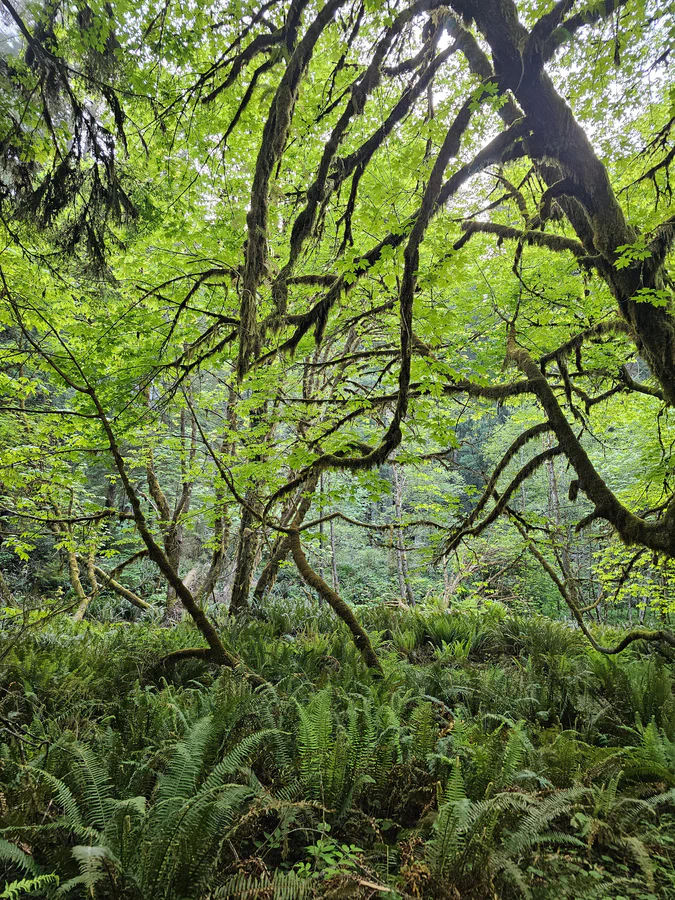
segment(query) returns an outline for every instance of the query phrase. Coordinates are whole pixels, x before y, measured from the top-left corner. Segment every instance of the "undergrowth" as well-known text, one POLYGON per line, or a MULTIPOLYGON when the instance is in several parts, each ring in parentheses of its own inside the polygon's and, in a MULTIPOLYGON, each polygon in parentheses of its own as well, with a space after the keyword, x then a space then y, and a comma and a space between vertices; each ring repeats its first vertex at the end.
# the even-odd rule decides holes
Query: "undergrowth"
POLYGON ((675 706, 670 660, 653 649, 635 647, 616 659, 599 656, 569 626, 540 617, 516 618, 496 607, 477 613, 366 608, 361 615, 382 660, 385 677, 375 678, 366 670, 348 634, 327 610, 276 602, 259 618, 221 624, 228 643, 270 686, 254 689, 237 675, 188 659, 168 669, 161 662, 170 651, 195 644, 195 635, 186 624, 169 629, 145 625, 75 625, 64 619, 16 640, 0 633, 0 896, 184 900, 215 898, 509 898, 584 898, 602 900, 675 898, 675 706))

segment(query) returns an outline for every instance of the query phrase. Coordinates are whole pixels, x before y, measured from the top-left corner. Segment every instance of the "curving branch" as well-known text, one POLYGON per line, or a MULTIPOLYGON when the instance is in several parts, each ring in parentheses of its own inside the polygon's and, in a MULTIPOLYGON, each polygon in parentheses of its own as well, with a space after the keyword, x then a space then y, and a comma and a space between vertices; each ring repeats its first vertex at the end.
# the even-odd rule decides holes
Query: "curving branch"
POLYGON ((353 611, 345 602, 310 566, 302 548, 299 531, 294 528, 288 530, 288 535, 292 556, 300 575, 307 585, 315 590, 323 598, 350 630, 356 645, 362 654, 367 665, 381 675, 383 672, 381 664, 374 650, 367 634, 356 618, 353 611))
POLYGON ((454 244, 453 249, 460 250, 476 232, 496 235, 501 240, 507 239, 516 240, 520 243, 525 244, 545 247, 555 252, 569 251, 582 261, 593 262, 588 256, 586 248, 579 241, 562 236, 533 229, 525 231, 497 223, 470 220, 461 223, 461 228, 465 234, 454 244))
POLYGON ((242 277, 241 292, 239 338, 238 374, 241 378, 249 368, 251 356, 258 355, 260 338, 257 317, 257 292, 267 266, 269 184, 273 169, 283 152, 291 124, 301 79, 311 58, 317 41, 340 7, 347 0, 327 0, 295 48, 273 98, 263 132, 256 164, 247 219, 247 239, 245 263, 242 277))
POLYGON ((641 545, 675 559, 675 499, 671 499, 661 519, 655 522, 649 522, 633 513, 619 501, 596 470, 587 453, 567 420, 551 387, 528 351, 516 344, 515 329, 511 327, 507 342, 507 354, 509 359, 517 365, 529 380, 532 390, 547 415, 548 421, 558 440, 560 447, 578 476, 578 487, 583 491, 594 506, 593 513, 579 524, 579 528, 598 518, 603 518, 613 526, 623 541, 629 545, 641 545))
POLYGON ((675 314, 672 309, 639 302, 641 290, 664 289, 664 256, 674 237, 672 228, 661 229, 655 247, 650 247, 650 256, 623 267, 616 267, 620 247, 633 245, 640 234, 627 220, 614 191, 606 168, 598 157, 588 137, 544 70, 544 55, 531 46, 527 48, 529 33, 519 19, 515 0, 455 0, 452 5, 467 18, 474 18, 478 29, 491 49, 497 83, 502 92, 511 91, 526 115, 531 131, 527 151, 548 186, 564 181, 566 194, 558 201, 593 263, 615 298, 620 315, 631 327, 638 349, 661 386, 667 404, 675 404, 675 314))
MULTIPOLYGON (((107 587, 136 607, 144 611, 152 609, 152 605, 133 592, 116 581, 112 574, 106 572, 91 561, 90 572, 102 580, 107 587)), ((89 565, 89 559, 84 559, 80 557, 79 560, 89 565)), ((134 556, 138 558, 139 554, 134 556)))
MULTIPOLYGON (((487 516, 474 525, 464 524, 446 542, 440 555, 447 555, 457 547, 465 537, 479 535, 501 515, 507 508, 509 500, 522 484, 530 477, 546 462, 563 453, 561 445, 556 445, 538 454, 522 467, 506 488, 501 496, 497 496, 494 487, 488 494, 487 490, 483 496, 486 502, 490 494, 494 494, 497 501, 487 516)), ((470 521, 474 520, 470 516, 470 521)))
MULTIPOLYGON (((41 317, 53 337, 61 347, 70 363, 83 381, 79 383, 64 369, 35 337, 32 330, 26 324, 16 303, 8 292, 7 297, 18 325, 26 341, 44 360, 68 386, 87 397, 93 406, 107 439, 112 458, 130 503, 136 528, 148 552, 148 557, 157 565, 165 579, 189 614, 208 645, 215 661, 232 669, 242 669, 242 662, 238 657, 226 649, 215 627, 172 565, 165 551, 156 540, 152 533, 141 504, 141 499, 130 477, 126 462, 109 419, 103 407, 101 399, 76 358, 61 336, 45 318, 41 317)), ((266 684, 265 680, 256 674, 246 670, 246 677, 255 685, 266 684)))
POLYGON ((596 651, 605 655, 616 655, 637 641, 642 641, 665 644, 675 648, 675 634, 662 629, 654 630, 638 629, 628 632, 614 647, 606 647, 597 640, 586 624, 582 611, 576 602, 568 585, 558 575, 553 567, 530 537, 521 523, 513 518, 515 526, 523 538, 529 551, 537 560, 552 580, 572 614, 580 629, 596 651))
MULTIPOLYGON (((547 433, 550 429, 549 422, 544 422, 536 425, 524 431, 510 446, 494 469, 486 487, 478 502, 464 523, 462 529, 472 526, 489 501, 491 497, 496 496, 496 487, 498 479, 512 461, 517 453, 532 440, 547 433)), ((444 549, 444 553, 450 552, 444 549)), ((514 492, 510 491, 509 496, 514 492)))
POLYGON ((630 324, 620 319, 614 319, 601 322, 582 331, 552 351, 541 356, 539 362, 542 371, 545 375, 546 365, 550 362, 557 360, 577 352, 577 366, 581 368, 578 354, 585 342, 591 339, 616 334, 625 334, 631 336, 630 324))

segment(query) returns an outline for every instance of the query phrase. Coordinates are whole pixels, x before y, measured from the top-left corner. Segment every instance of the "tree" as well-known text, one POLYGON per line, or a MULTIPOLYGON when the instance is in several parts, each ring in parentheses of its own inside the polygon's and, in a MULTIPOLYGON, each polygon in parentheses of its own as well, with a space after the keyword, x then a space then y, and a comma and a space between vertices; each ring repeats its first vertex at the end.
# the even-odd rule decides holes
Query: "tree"
MULTIPOLYGON (((300 536, 318 525, 300 513, 323 471, 367 478, 395 452, 402 461, 436 457, 455 446, 461 425, 493 404, 537 408, 541 418, 514 440, 492 471, 479 502, 450 526, 439 557, 507 515, 527 534, 534 523, 510 501, 539 470, 562 456, 574 472, 569 496, 580 503, 579 530, 607 521, 622 542, 675 558, 675 506, 665 454, 628 486, 607 477, 591 444, 593 415, 620 419, 631 403, 649 425, 652 458, 675 400, 675 320, 669 267, 675 220, 668 217, 674 98, 663 75, 672 38, 666 5, 658 2, 554 3, 501 0, 329 0, 325 3, 215 4, 176 17, 161 3, 132 12, 113 2, 102 11, 64 2, 19 10, 5 0, 14 52, 3 66, 6 156, 1 201, 9 250, 2 266, 10 377, 29 362, 41 375, 48 415, 62 394, 75 404, 64 416, 83 416, 107 451, 125 492, 142 547, 195 620, 215 656, 234 664, 180 572, 175 545, 188 501, 162 504, 147 451, 144 458, 156 514, 136 482, 142 395, 164 398, 151 417, 184 422, 213 493, 205 505, 222 509, 225 495, 240 509, 235 608, 245 609, 256 562, 271 534, 270 562, 283 544, 304 579, 344 617, 370 662, 376 659, 346 605, 311 567, 300 536), (233 443, 222 439, 223 412, 233 394, 239 423, 233 443), (547 434, 554 438, 532 456, 536 441, 547 434)), ((194 486, 186 473, 181 482, 194 514, 194 486)))

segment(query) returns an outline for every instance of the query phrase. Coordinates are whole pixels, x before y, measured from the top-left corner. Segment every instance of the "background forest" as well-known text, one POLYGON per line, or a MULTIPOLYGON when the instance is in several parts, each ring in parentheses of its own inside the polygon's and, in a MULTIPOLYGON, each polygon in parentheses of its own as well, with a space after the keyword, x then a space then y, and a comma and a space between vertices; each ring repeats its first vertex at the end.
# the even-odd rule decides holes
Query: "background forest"
POLYGON ((269 0, 265 2, 0 0, 0 888, 0 897, 206 898, 675 898, 674 489, 675 323, 671 168, 675 159, 675 17, 666 0, 269 0))

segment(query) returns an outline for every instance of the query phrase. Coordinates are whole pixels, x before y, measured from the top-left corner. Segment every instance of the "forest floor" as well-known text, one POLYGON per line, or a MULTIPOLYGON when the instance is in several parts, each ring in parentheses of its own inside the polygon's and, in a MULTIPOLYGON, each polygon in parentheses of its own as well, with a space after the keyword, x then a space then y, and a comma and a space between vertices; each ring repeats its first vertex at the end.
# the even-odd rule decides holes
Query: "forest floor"
POLYGON ((592 652, 582 634, 544 616, 515 617, 496 606, 479 611, 362 609, 360 615, 383 663, 384 678, 367 671, 345 628, 325 609, 278 600, 259 618, 223 623, 224 639, 270 686, 253 688, 242 675, 189 659, 167 667, 161 661, 171 651, 199 643, 187 623, 169 629, 147 624, 74 624, 66 618, 20 635, 0 634, 0 896, 201 900, 209 898, 496 898, 584 898, 589 900, 675 898, 675 702, 670 657, 638 644, 616 658, 592 652))

